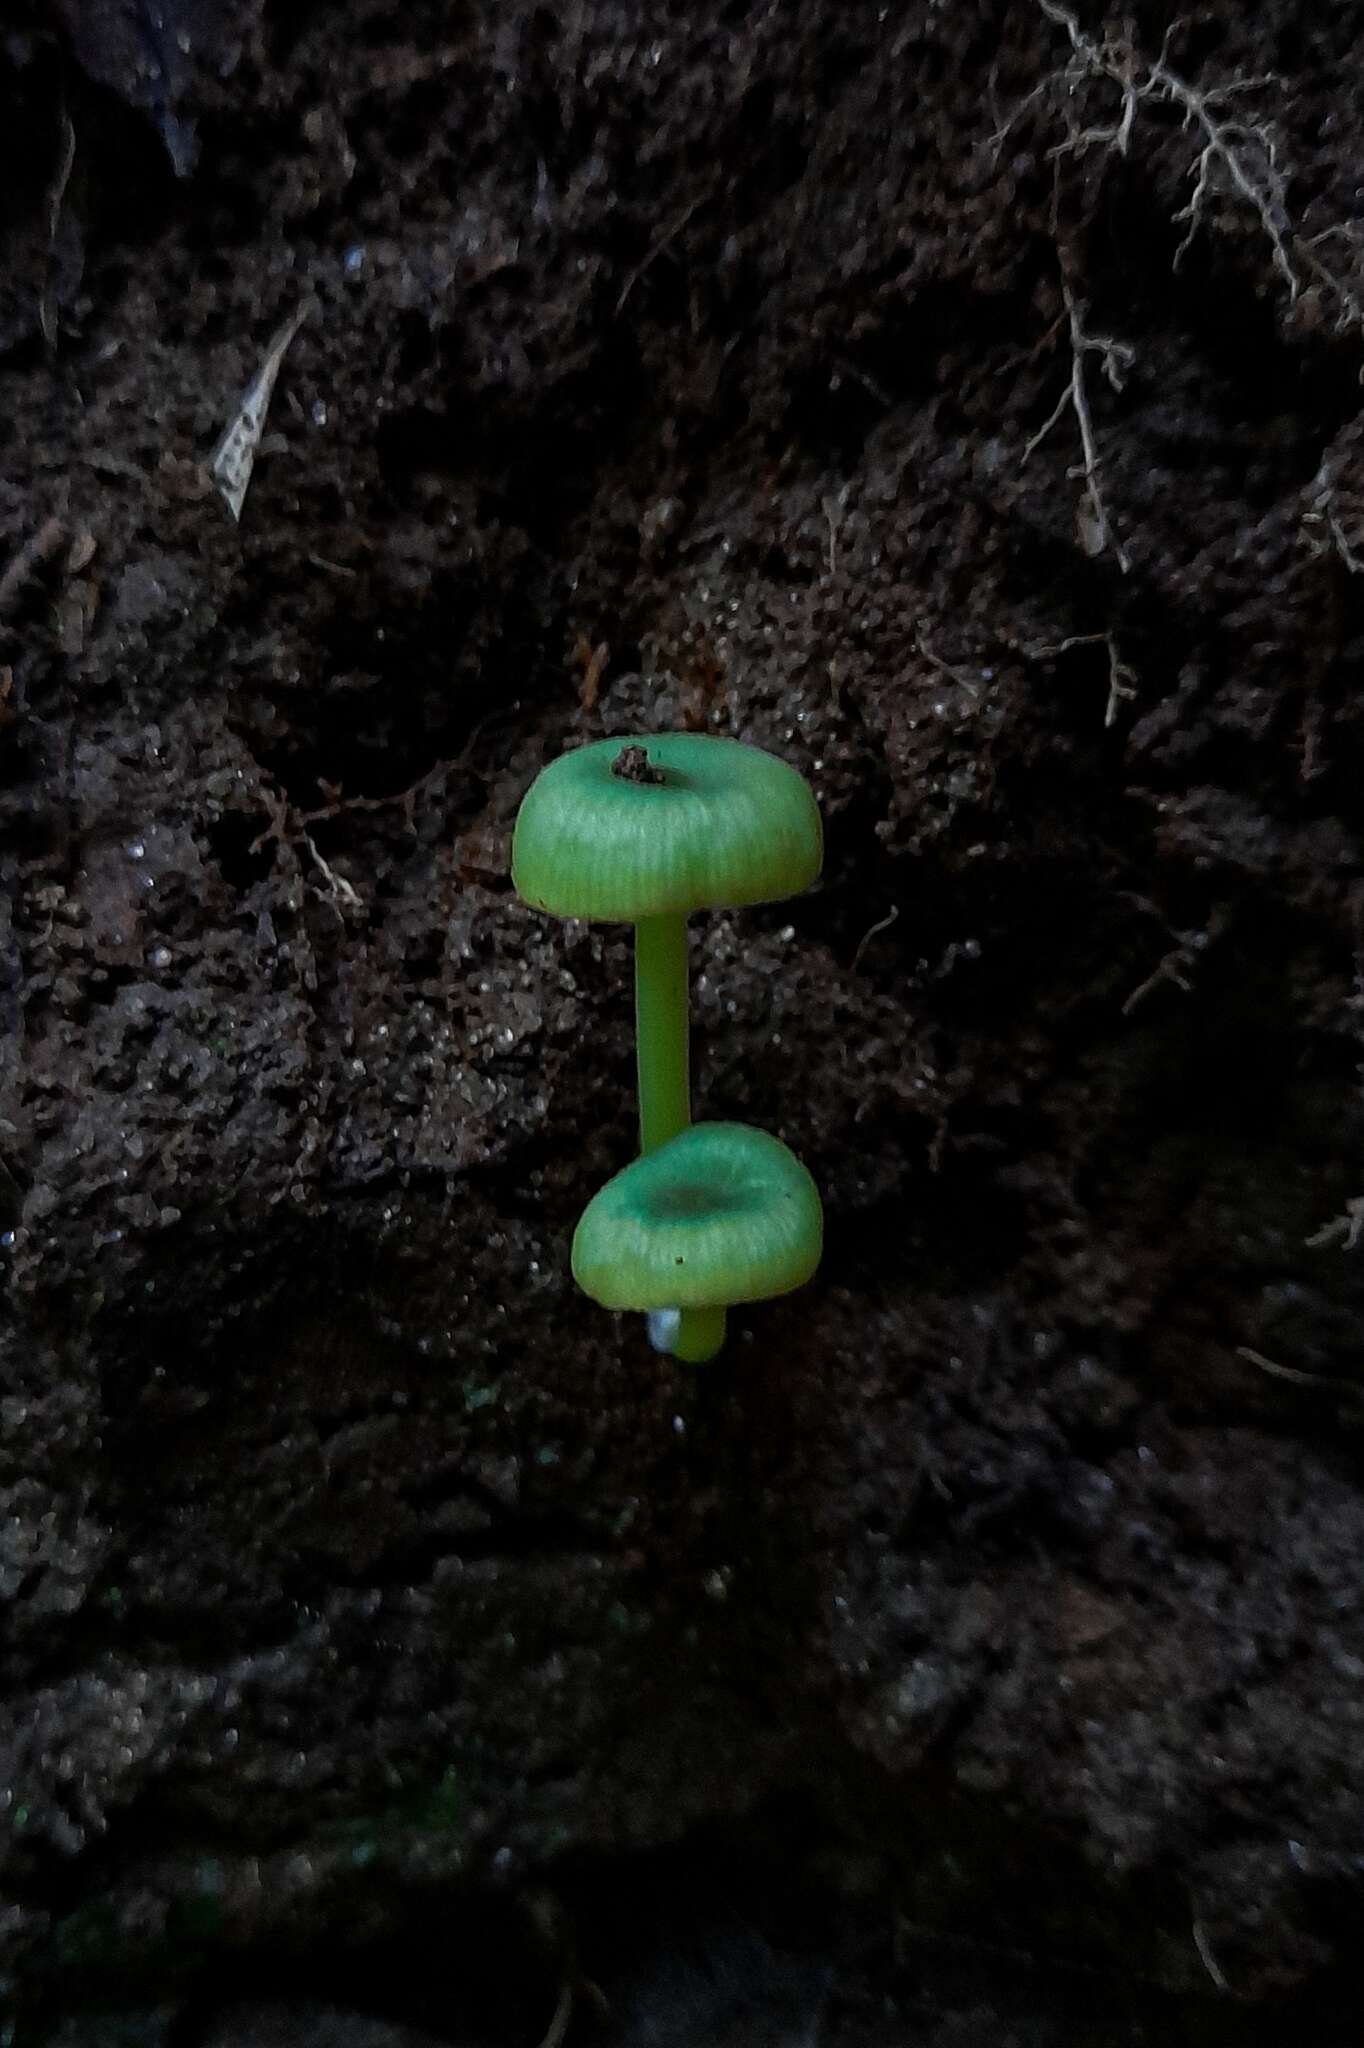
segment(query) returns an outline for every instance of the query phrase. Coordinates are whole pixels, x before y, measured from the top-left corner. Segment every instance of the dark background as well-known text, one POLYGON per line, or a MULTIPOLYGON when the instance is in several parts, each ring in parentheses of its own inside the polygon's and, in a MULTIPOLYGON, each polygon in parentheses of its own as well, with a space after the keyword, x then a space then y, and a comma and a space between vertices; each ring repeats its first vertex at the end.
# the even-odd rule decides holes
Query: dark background
POLYGON ((614 2024, 592 1995, 682 1948, 790 1957, 827 1991, 824 2041, 998 2044, 1356 2040, 1364 1816, 1359 757, 1364 534, 1361 9, 1355 5, 1095 9, 820 0, 451 0, 70 0, 8 9, 0 41, 0 977, 4 1352, 0 1375, 0 1930, 17 2040, 198 2046, 231 1993, 320 2001, 510 2048, 539 2041, 567 1984, 575 2048, 614 2024), (727 1354, 698 1375, 576 1295, 566 1265, 574 1218, 633 1145, 628 934, 532 916, 505 877, 514 807, 540 765, 582 738, 685 724, 777 749, 811 777, 827 822, 826 878, 800 902, 695 921, 697 1111, 777 1129, 809 1162, 828 1206, 827 1261, 805 1295, 735 1316, 727 1354), (275 337, 297 314, 237 526, 205 467, 275 337))

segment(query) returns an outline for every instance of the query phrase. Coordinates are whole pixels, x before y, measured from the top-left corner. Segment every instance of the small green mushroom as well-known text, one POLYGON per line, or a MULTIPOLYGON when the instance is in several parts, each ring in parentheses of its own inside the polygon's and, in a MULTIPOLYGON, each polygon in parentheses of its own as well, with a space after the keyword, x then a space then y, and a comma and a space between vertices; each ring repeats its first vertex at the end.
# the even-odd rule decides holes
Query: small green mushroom
POLYGON ((571 1251, 574 1277, 585 1293, 608 1309, 645 1311, 653 1319, 671 1310, 681 1310, 680 1326, 670 1348, 680 1357, 697 1363, 716 1355, 724 1340, 726 1311, 731 1304, 773 1298, 808 1282, 820 1263, 823 1211, 810 1173, 779 1139, 758 1129, 733 1123, 700 1123, 630 1165, 603 1187, 580 1218, 571 1251))
POLYGON ((676 1135, 690 1120, 687 1002, 687 915, 699 909, 740 906, 783 898, 807 888, 819 873, 823 851, 819 814, 809 787, 791 765, 755 747, 720 737, 673 733, 595 742, 551 762, 528 791, 516 820, 512 856, 513 885, 526 903, 560 916, 631 923, 636 927, 636 992, 641 1148, 645 1153, 676 1135))
POLYGON ((630 922, 636 930, 635 979, 640 1145, 645 1156, 679 1136, 691 1124, 686 917, 695 910, 747 905, 791 896, 812 884, 823 860, 821 823, 813 794, 795 768, 771 754, 731 739, 682 732, 598 741, 561 757, 544 769, 523 800, 513 837, 512 878, 519 895, 531 906, 565 917, 630 922))

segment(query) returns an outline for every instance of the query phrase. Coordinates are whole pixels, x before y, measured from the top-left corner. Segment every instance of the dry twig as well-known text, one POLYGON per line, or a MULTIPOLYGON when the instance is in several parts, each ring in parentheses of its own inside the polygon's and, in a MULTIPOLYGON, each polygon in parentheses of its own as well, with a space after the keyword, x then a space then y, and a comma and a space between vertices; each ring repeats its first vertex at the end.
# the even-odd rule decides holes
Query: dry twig
POLYGON ((1172 107, 1195 139, 1189 200, 1173 217, 1185 230, 1172 262, 1178 271, 1217 197, 1239 200, 1257 220, 1291 304, 1311 285, 1333 311, 1336 329, 1364 331, 1364 301, 1356 284, 1326 263, 1319 252, 1325 243, 1343 236, 1359 254, 1352 227, 1337 223, 1313 236, 1304 236, 1288 203, 1288 180, 1273 127, 1267 120, 1248 120, 1230 109, 1231 101, 1277 84, 1269 73, 1201 87, 1182 75, 1169 61, 1169 45, 1180 23, 1171 26, 1156 58, 1146 58, 1128 33, 1088 34, 1073 11, 1056 0, 1036 0, 1043 15, 1066 33, 1071 54, 1062 71, 1033 90, 997 132, 997 144, 1031 104, 1051 98, 1059 84, 1064 90, 1065 138, 1052 153, 1058 157, 1100 147, 1126 157, 1132 149, 1139 113, 1146 104, 1172 107), (1082 126, 1074 108, 1085 85, 1106 83, 1120 95, 1114 120, 1082 126))
POLYGON ((57 326, 55 301, 56 283, 56 249, 63 205, 76 157, 76 132, 69 114, 64 108, 62 114, 63 133, 61 154, 48 195, 48 234, 45 278, 39 304, 39 322, 44 341, 49 351, 54 351, 57 343, 57 326))
POLYGON ((549 2027, 540 2044, 540 2048, 560 2048, 567 2034, 569 2025, 572 2018, 575 1999, 573 1980, 565 1977, 549 2027))
POLYGON ((1307 1238, 1304 1243, 1310 1248, 1322 1248, 1338 1242, 1343 1250, 1354 1251, 1364 1239, 1364 1195, 1347 1199, 1343 1212, 1307 1238))
POLYGON ((1212 1949, 1211 1942, 1204 1924, 1195 1911, 1191 1925, 1192 1940, 1197 1953, 1216 1989, 1224 1995, 1230 1991, 1229 1982, 1212 1949))
POLYGON ((1307 508, 1303 516, 1303 528, 1310 549, 1317 555, 1333 552, 1350 575, 1364 574, 1364 493, 1347 481, 1348 459, 1356 451, 1350 446, 1329 448, 1304 494, 1307 508))
POLYGON ((1168 62, 1169 31, 1158 57, 1147 61, 1127 35, 1106 35, 1101 41, 1083 31, 1074 12, 1052 0, 1037 0, 1043 14, 1066 32, 1073 53, 1064 75, 1072 93, 1085 79, 1106 80, 1121 94, 1118 118, 1110 125, 1079 128, 1069 119, 1070 132, 1057 153, 1080 153, 1095 145, 1125 156, 1130 148, 1137 115, 1143 101, 1164 102, 1180 110, 1185 127, 1196 132, 1202 144, 1192 169, 1193 189, 1189 202, 1174 218, 1189 225, 1173 259, 1178 269, 1202 221, 1207 202, 1222 186, 1243 199, 1258 217, 1291 298, 1296 298, 1302 286, 1291 248, 1293 237, 1276 140, 1268 124, 1243 121, 1225 111, 1226 101, 1274 82, 1268 77, 1233 80, 1222 86, 1197 87, 1177 73, 1168 62))
POLYGON ((622 313, 635 287, 653 265, 683 231, 694 216, 713 196, 715 188, 712 184, 690 201, 666 224, 651 244, 643 257, 628 273, 617 300, 614 311, 617 318, 622 313))
POLYGON ((581 631, 575 638, 574 657, 582 672, 578 692, 580 708, 586 713, 596 709, 601 683, 610 657, 610 644, 604 640, 593 646, 581 631))
MULTIPOLYGON (((1247 118, 1232 103, 1278 83, 1271 75, 1231 79, 1221 84, 1197 85, 1173 66, 1168 51, 1179 24, 1171 25, 1156 57, 1142 52, 1129 29, 1089 32, 1063 0, 1036 0, 1043 17, 1065 32, 1070 52, 1063 65, 1033 89, 995 130, 996 149, 1030 107, 1056 106, 1065 132, 1050 153, 1054 163, 1098 149, 1126 158, 1135 152, 1140 116, 1149 106, 1173 109, 1192 139, 1188 170, 1189 196, 1172 218, 1183 231, 1172 261, 1177 272, 1220 198, 1247 210, 1268 247, 1271 264, 1291 305, 1308 298, 1332 319, 1336 331, 1364 335, 1364 251, 1353 223, 1336 223, 1309 237, 1289 205, 1289 179, 1271 121, 1247 118), (1116 105, 1107 119, 1088 119, 1090 97, 1096 87, 1116 93, 1116 105), (1328 244, 1344 240, 1351 255, 1347 269, 1336 268, 1322 253, 1328 244)), ((1128 561, 1114 534, 1104 494, 1085 376, 1086 357, 1097 355, 1110 385, 1117 391, 1134 357, 1126 345, 1087 331, 1084 304, 1065 275, 1062 288, 1072 356, 1071 377, 1047 420, 1026 446, 1025 461, 1071 409, 1083 444, 1080 541, 1092 555, 1110 546, 1123 569, 1128 561)), ((1309 498, 1308 520, 1353 574, 1364 564, 1358 533, 1340 514, 1328 478, 1321 477, 1309 498)))
POLYGON ((1084 325, 1087 308, 1075 299, 1063 265, 1062 290, 1071 347, 1071 374, 1051 414, 1026 444, 1020 462, 1022 467, 1057 425, 1068 408, 1074 413, 1082 448, 1083 462, 1067 474, 1084 477, 1085 490, 1075 515, 1083 552, 1092 557, 1111 547, 1120 569, 1126 574, 1131 560, 1114 533, 1101 481, 1101 465, 1090 405, 1085 370, 1087 356, 1096 353, 1109 386, 1120 393, 1135 355, 1131 347, 1110 336, 1091 334, 1084 325))
POLYGON ((1193 984, 1189 977, 1193 964, 1193 953, 1190 945, 1185 941, 1169 951, 1150 974, 1130 993, 1121 1006, 1121 1014, 1125 1017, 1130 1016, 1157 987, 1168 982, 1185 993, 1192 993, 1193 984))
POLYGON ((1269 1376, 1295 1385, 1332 1391, 1354 1399, 1361 1395, 1361 1387, 1358 1383, 1343 1376, 1318 1374, 1286 1366, 1245 1345, 1237 1345, 1235 1355, 1269 1376))
POLYGON ((916 627, 915 642, 919 652, 935 669, 944 674, 972 699, 978 699, 980 694, 979 685, 970 678, 963 669, 950 663, 936 652, 928 641, 926 630, 921 622, 916 627))
POLYGON ((458 756, 439 762, 405 789, 391 795, 371 797, 346 797, 341 787, 319 778, 318 784, 325 802, 308 810, 296 810, 284 795, 265 782, 260 790, 269 821, 250 846, 253 854, 272 841, 283 846, 304 845, 326 887, 327 896, 335 906, 363 910, 365 898, 345 876, 338 874, 318 849, 310 827, 347 814, 399 809, 408 832, 416 834, 416 801, 448 779, 451 774, 466 765, 489 719, 485 718, 474 724, 458 756))
POLYGON ((888 913, 876 922, 865 932, 856 949, 851 964, 851 972, 857 972, 866 949, 877 936, 891 928, 899 917, 899 905, 892 905, 888 913))
POLYGON ((46 519, 18 551, 9 565, 0 576, 0 618, 13 609, 30 581, 61 549, 66 539, 66 529, 61 519, 53 516, 46 519))
POLYGON ((847 505, 850 487, 845 483, 836 494, 830 493, 821 498, 821 507, 828 530, 827 553, 827 570, 829 581, 837 574, 837 544, 838 534, 847 505))
POLYGON ((1109 685, 1104 717, 1104 729, 1111 729, 1116 722, 1120 703, 1136 697, 1137 673, 1119 656, 1115 631, 1068 636, 1059 643, 1039 643, 1023 647, 1021 651, 1028 660, 1051 658, 1077 647, 1089 645, 1102 645, 1107 649, 1109 665, 1109 685))

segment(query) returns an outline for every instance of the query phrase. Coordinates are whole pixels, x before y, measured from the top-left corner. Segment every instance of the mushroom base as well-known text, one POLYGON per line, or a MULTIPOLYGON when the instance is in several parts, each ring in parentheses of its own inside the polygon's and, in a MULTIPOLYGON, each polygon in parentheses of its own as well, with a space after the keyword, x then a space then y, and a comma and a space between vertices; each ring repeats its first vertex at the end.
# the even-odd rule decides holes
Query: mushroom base
POLYGON ((716 1356, 725 1342, 727 1312, 724 1305, 682 1310, 676 1336, 671 1347, 673 1356, 690 1363, 704 1363, 716 1356))

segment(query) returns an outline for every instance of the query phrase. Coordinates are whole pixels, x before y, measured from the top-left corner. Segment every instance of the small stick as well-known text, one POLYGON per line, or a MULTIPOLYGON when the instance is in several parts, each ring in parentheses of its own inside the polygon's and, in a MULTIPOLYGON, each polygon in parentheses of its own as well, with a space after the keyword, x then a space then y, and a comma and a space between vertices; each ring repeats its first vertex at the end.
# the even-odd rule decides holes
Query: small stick
POLYGON ((550 2025, 540 2044, 540 2048, 560 2048, 567 2034, 574 2006, 574 1988, 571 1979, 565 1977, 550 2025))
POLYGON ((1187 947, 1179 946, 1169 952, 1146 979, 1125 999, 1120 1011, 1124 1017, 1129 1016, 1161 982, 1170 982, 1187 994, 1192 992, 1192 985, 1185 970, 1192 964, 1187 947))
POLYGON ((1236 1346, 1236 1355, 1271 1376, 1294 1384, 1356 1394, 1361 1391, 1359 1384, 1344 1377, 1314 1374, 1280 1364, 1248 1346, 1236 1346))
POLYGON ((1218 1991, 1225 1994, 1230 1991, 1230 1985, 1213 1952, 1205 1928, 1196 1913, 1191 1922, 1194 1946, 1208 1974, 1218 1991))
POLYGON ((1087 353, 1099 354, 1103 372, 1114 392, 1120 392, 1136 354, 1131 347, 1110 336, 1091 335, 1084 324, 1086 308, 1076 300, 1062 264, 1061 288, 1069 331, 1072 360, 1071 374, 1050 416, 1025 445, 1020 464, 1022 468, 1059 422, 1068 406, 1074 412, 1084 457, 1079 472, 1086 482, 1082 508, 1087 500, 1090 515, 1088 534, 1082 525, 1081 537, 1086 553, 1097 554, 1110 547, 1123 574, 1129 572, 1130 558, 1114 533, 1100 479, 1101 465, 1090 407, 1084 366, 1087 353))
POLYGON ((898 905, 893 905, 887 915, 871 926, 864 935, 854 954, 852 962, 852 972, 857 972, 864 952, 874 938, 891 927, 897 921, 899 913, 898 905))
POLYGON ((40 328, 49 351, 55 350, 57 341, 56 313, 54 302, 54 255, 64 199, 76 157, 76 134, 69 113, 63 108, 63 144, 62 153, 48 197, 48 242, 45 278, 39 308, 40 328))
POLYGON ((665 253, 669 245, 683 230, 695 214, 712 196, 712 188, 705 191, 688 203, 662 230, 640 261, 627 276, 614 309, 617 317, 622 312, 635 286, 661 254, 665 253))
POLYGON ((65 541, 66 533, 63 521, 51 515, 22 546, 0 579, 0 617, 13 608, 23 589, 41 567, 59 552, 65 541))

